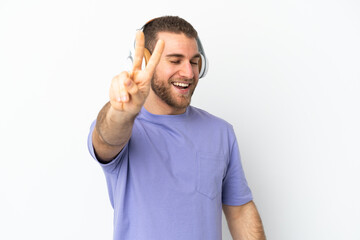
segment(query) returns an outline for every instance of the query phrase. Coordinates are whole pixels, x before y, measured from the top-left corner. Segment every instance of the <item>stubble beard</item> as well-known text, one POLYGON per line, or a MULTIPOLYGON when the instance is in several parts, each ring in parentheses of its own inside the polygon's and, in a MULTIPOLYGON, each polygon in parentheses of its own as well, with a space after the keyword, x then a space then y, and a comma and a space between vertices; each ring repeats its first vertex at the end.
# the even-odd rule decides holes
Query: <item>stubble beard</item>
POLYGON ((172 84, 170 83, 174 80, 170 79, 166 82, 159 79, 155 73, 151 81, 151 87, 155 94, 164 102, 171 107, 175 108, 176 109, 183 109, 189 106, 191 101, 191 98, 195 90, 196 85, 194 86, 192 85, 197 83, 192 79, 187 81, 192 83, 189 87, 191 87, 190 91, 187 95, 180 94, 176 96, 172 92, 171 87, 172 89, 172 84))

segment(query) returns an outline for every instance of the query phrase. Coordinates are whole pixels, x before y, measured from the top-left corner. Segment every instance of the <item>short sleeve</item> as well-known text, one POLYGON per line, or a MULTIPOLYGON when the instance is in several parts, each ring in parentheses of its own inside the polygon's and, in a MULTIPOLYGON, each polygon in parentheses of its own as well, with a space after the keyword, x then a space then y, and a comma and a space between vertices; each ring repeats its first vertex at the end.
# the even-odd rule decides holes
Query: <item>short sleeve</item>
POLYGON ((243 169, 241 163, 240 155, 238 145, 236 138, 234 133, 233 137, 233 141, 232 145, 230 149, 229 161, 225 177, 223 181, 222 196, 222 203, 226 205, 231 205, 236 206, 245 204, 253 199, 251 191, 247 183, 243 169))
POLYGON ((100 162, 97 158, 95 152, 92 141, 92 135, 96 124, 96 120, 91 124, 87 142, 90 155, 99 163, 105 172, 111 173, 118 172, 120 167, 121 167, 122 160, 126 154, 128 148, 128 144, 126 144, 122 151, 111 161, 110 162, 105 164, 100 162))

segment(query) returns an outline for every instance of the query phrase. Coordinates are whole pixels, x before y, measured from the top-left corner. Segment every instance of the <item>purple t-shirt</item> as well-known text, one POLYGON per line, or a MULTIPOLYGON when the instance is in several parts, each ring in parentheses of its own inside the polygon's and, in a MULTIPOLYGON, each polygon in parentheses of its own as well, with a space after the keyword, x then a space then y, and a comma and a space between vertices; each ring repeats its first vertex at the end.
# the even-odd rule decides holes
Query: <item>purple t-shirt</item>
MULTIPOLYGON (((252 195, 245 178, 241 164, 237 142, 232 126, 226 122, 202 110, 189 106, 184 114, 178 115, 155 115, 150 113, 143 108, 137 117, 134 124, 131 139, 118 156, 108 164, 100 164, 105 172, 110 200, 114 210, 114 240, 221 240, 222 204, 231 205, 242 205, 252 200, 252 195)), ((92 133, 95 123, 91 127, 88 142, 89 152, 96 159, 92 145, 92 133)))

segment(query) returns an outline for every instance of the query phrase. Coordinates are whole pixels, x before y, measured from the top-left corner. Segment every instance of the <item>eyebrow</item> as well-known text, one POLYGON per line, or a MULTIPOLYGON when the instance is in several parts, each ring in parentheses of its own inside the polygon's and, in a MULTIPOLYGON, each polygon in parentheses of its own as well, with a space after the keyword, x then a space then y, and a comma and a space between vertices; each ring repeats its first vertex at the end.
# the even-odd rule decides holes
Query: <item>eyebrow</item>
MULTIPOLYGON (((169 54, 165 56, 168 58, 175 57, 180 58, 184 58, 185 56, 181 54, 169 54)), ((199 58, 202 56, 198 53, 194 55, 191 59, 198 58, 199 58)))

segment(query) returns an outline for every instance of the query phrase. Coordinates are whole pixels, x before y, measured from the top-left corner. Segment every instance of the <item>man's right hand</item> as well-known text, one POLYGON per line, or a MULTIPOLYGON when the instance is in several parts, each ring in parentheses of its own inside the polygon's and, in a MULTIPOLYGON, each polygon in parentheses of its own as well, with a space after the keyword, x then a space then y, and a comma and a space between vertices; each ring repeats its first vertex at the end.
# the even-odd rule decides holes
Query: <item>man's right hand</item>
POLYGON ((131 72, 124 71, 112 79, 110 90, 110 98, 111 108, 117 112, 122 112, 134 116, 139 113, 149 93, 150 87, 150 82, 153 76, 156 67, 160 60, 160 58, 164 48, 164 42, 161 40, 158 41, 149 61, 143 71, 141 68, 144 55, 144 35, 142 31, 137 31, 136 37, 135 54, 133 62, 133 68, 131 72))
POLYGON ((151 80, 164 48, 164 43, 161 39, 157 43, 153 53, 144 70, 141 69, 144 53, 144 37, 143 33, 139 31, 136 36, 136 43, 134 60, 133 64, 133 68, 131 72, 123 72, 113 78, 110 89, 110 102, 105 105, 98 115, 96 125, 92 135, 93 145, 96 154, 99 160, 105 162, 111 161, 123 148, 130 139, 135 118, 142 108, 149 93, 151 80))

